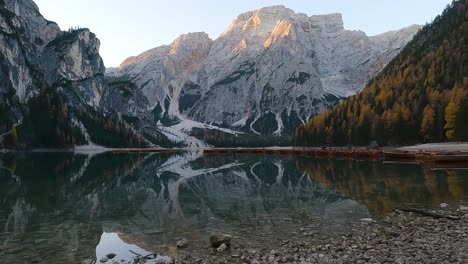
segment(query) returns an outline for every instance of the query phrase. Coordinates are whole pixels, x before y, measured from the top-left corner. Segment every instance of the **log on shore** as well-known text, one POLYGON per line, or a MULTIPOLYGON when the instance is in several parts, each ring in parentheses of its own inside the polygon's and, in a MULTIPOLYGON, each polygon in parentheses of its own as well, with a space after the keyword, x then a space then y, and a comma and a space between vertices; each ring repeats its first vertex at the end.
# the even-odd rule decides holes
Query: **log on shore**
POLYGON ((402 208, 397 209, 404 212, 410 212, 418 214, 425 216, 433 217, 438 219, 443 218, 451 220, 459 220, 462 218, 455 216, 449 215, 445 215, 437 213, 424 210, 415 208, 409 208, 406 207, 402 208))

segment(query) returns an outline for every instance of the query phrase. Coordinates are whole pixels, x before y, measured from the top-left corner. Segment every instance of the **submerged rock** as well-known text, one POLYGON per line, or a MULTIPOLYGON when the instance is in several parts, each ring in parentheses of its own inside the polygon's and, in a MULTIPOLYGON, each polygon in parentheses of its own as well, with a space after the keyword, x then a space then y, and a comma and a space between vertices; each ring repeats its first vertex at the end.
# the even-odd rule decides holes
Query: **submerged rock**
POLYGON ((176 243, 177 248, 184 248, 188 247, 188 240, 184 238, 185 239, 183 239, 176 243))
POLYGON ((215 235, 211 235, 210 240, 210 244, 214 247, 218 247, 222 245, 223 244, 230 245, 232 237, 232 236, 224 234, 213 234, 215 235))
POLYGON ((217 249, 216 248, 217 252, 223 253, 222 252, 226 251, 227 247, 227 245, 223 243, 224 244, 221 244, 217 249))
MULTIPOLYGON (((208 252, 204 250, 190 252, 190 259, 185 259, 183 254, 189 252, 181 252, 179 258, 185 260, 181 263, 299 263, 465 263, 468 258, 468 221, 460 220, 441 219, 409 212, 400 211, 400 213, 389 213, 384 220, 375 219, 371 227, 355 228, 349 233, 322 232, 314 236, 300 237, 285 241, 275 240, 255 244, 244 243, 248 246, 234 249, 231 254, 226 254, 229 247, 224 243, 208 252)), ((440 214, 446 215, 463 216, 464 212, 453 210, 439 210, 440 214)), ((300 232, 308 232, 315 227, 309 226, 304 226, 300 232)), ((245 237, 239 237, 239 242, 243 244, 245 237)))
POLYGON ((373 219, 369 218, 364 218, 360 219, 361 223, 364 224, 370 224, 375 222, 373 219))

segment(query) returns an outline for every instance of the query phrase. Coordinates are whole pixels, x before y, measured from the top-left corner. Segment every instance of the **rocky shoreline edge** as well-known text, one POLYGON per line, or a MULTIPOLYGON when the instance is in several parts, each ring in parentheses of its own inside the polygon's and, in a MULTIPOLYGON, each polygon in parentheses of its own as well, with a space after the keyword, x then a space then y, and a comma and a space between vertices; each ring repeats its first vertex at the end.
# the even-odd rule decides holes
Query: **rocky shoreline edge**
MULTIPOLYGON (((468 208, 461 206, 457 209, 445 209, 436 211, 408 210, 396 210, 380 220, 363 219, 362 224, 366 227, 344 234, 318 234, 310 236, 299 236, 291 240, 275 241, 260 248, 246 248, 235 242, 235 236, 228 247, 207 247, 205 251, 190 252, 190 241, 184 241, 184 246, 178 248, 174 258, 175 263, 468 263, 468 208)), ((307 234, 308 230, 301 228, 300 233, 307 234)))

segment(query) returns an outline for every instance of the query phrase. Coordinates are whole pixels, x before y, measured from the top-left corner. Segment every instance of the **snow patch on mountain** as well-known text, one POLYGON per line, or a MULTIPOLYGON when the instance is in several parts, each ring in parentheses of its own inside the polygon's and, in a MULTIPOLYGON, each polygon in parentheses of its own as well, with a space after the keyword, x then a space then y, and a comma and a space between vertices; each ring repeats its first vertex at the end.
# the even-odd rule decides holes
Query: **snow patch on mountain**
POLYGON ((207 144, 202 140, 196 138, 190 134, 194 128, 198 128, 206 130, 215 130, 223 132, 228 134, 235 135, 239 135, 244 133, 236 131, 230 129, 222 128, 215 126, 207 124, 200 123, 192 120, 184 119, 175 125, 169 126, 168 127, 160 126, 158 128, 163 134, 171 140, 175 142, 181 143, 185 143, 189 148, 198 148, 207 147, 207 144))

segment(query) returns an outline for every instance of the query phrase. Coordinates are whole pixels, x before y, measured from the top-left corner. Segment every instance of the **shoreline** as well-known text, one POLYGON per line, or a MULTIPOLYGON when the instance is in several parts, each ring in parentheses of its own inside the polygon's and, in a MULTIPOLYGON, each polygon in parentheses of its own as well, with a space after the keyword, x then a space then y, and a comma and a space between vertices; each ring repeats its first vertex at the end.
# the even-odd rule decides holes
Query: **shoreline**
POLYGON ((279 155, 302 156, 325 158, 352 159, 363 160, 382 160, 385 162, 400 162, 411 163, 428 164, 432 166, 447 165, 457 168, 468 168, 468 143, 461 143, 453 144, 441 143, 439 144, 430 144, 399 148, 392 148, 388 147, 382 148, 350 147, 290 147, 276 148, 272 147, 266 148, 208 148, 204 149, 204 154, 239 154, 262 155, 279 155))
POLYGON ((358 147, 283 147, 221 148, 162 148, 158 147, 148 148, 109 148, 96 145, 75 146, 74 148, 62 149, 36 149, 16 151, 16 150, 0 149, 0 154, 21 152, 32 153, 72 153, 80 155, 96 155, 104 153, 122 154, 141 153, 174 153, 180 151, 203 151, 203 153, 208 155, 212 154, 221 155, 229 154, 252 155, 267 155, 300 156, 327 158, 368 160, 382 160, 385 162, 398 162, 428 164, 432 166, 445 165, 456 168, 468 168, 468 143, 462 142, 456 143, 435 143, 401 147, 384 147, 380 148, 358 147))
POLYGON ((126 148, 115 148, 96 145, 79 145, 68 148, 38 148, 19 150, 3 148, 0 148, 0 153, 3 152, 26 151, 31 152, 66 152, 80 150, 105 150, 109 151, 116 150, 166 150, 170 149, 177 150, 212 150, 210 149, 241 150, 258 149, 276 151, 284 151, 296 149, 318 149, 341 150, 345 150, 349 149, 356 150, 384 150, 388 149, 406 151, 457 151, 468 152, 468 142, 442 142, 438 143, 419 144, 410 146, 391 146, 377 147, 355 146, 319 146, 315 147, 299 146, 280 146, 258 147, 212 147, 208 146, 204 147, 182 147, 166 148, 158 147, 134 148, 130 147, 126 148))
POLYGON ((307 228, 299 229, 295 238, 290 240, 276 241, 261 247, 247 248, 236 242, 235 236, 232 245, 223 251, 208 246, 204 249, 191 252, 189 240, 187 248, 177 250, 176 254, 171 257, 178 263, 369 263, 465 263, 468 259, 468 208, 461 207, 457 210, 440 210, 433 212, 442 216, 451 216, 455 218, 441 218, 396 210, 381 220, 363 219, 361 223, 364 229, 342 234, 309 234, 307 228))

